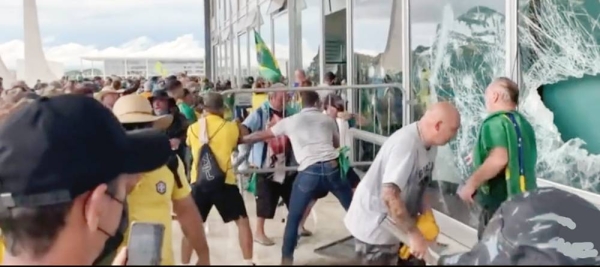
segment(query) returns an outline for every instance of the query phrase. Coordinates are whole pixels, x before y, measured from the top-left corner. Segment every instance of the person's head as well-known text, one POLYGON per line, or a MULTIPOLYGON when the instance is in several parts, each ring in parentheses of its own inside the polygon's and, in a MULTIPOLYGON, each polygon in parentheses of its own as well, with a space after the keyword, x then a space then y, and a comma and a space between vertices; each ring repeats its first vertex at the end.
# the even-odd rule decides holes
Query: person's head
POLYGON ((444 145, 450 141, 456 135, 460 125, 460 115, 455 107, 450 102, 439 102, 432 105, 425 113, 418 123, 420 133, 424 143, 428 146, 439 146, 444 145))
POLYGON ((165 115, 170 114, 170 106, 169 99, 172 99, 171 98, 165 90, 155 90, 152 95, 149 99, 152 105, 153 110, 155 115, 165 115))
POLYGON ((164 165, 171 153, 168 138, 155 130, 126 133, 113 114, 94 99, 78 95, 63 95, 51 98, 41 98, 23 106, 8 117, 0 126, 0 225, 6 248, 4 263, 32 265, 91 265, 101 253, 113 253, 105 250, 106 244, 116 244, 115 250, 122 241, 124 232, 128 224, 124 202, 126 195, 126 185, 132 180, 139 179, 139 173, 150 171, 164 165))
POLYGON ((144 86, 143 91, 146 92, 152 92, 153 85, 152 81, 146 81, 144 84, 144 86))
POLYGON ((224 113, 225 108, 223 96, 221 94, 213 92, 209 92, 203 95, 203 111, 212 114, 217 115, 222 117, 224 113))
POLYGON ((182 101, 191 106, 193 106, 195 101, 194 96, 188 89, 183 89, 183 96, 182 101))
MULTIPOLYGON (((289 100, 288 92, 284 91, 279 91, 277 92, 271 92, 268 94, 269 102, 270 106, 275 110, 282 111, 289 100)), ((286 86, 282 84, 278 83, 279 84, 275 84, 270 88, 285 88, 286 86)))
POLYGON ((319 107, 320 103, 320 99, 318 93, 314 91, 301 91, 300 94, 302 101, 302 107, 305 108, 314 108, 319 107))
POLYGON ((167 81, 165 85, 165 90, 166 88, 167 92, 172 98, 179 99, 183 97, 183 85, 179 80, 175 79, 167 80, 167 81))
POLYGON ((170 114, 160 115, 159 116, 153 115, 153 108, 150 101, 141 95, 135 94, 131 94, 122 97, 116 102, 112 111, 119 121, 127 131, 149 128, 155 128, 159 130, 166 130, 171 125, 173 118, 170 114))
POLYGON ((305 80, 306 80, 306 75, 305 71, 301 69, 297 69, 295 72, 295 81, 299 83, 300 83, 305 80))
POLYGON ((330 71, 326 73, 324 79, 326 84, 331 85, 334 83, 335 79, 336 78, 334 73, 330 71))
POLYGON ((345 102, 342 98, 342 97, 334 93, 332 93, 328 95, 323 99, 323 110, 324 110, 329 114, 336 117, 338 112, 344 112, 345 110, 345 102))
POLYGON ((122 89, 122 83, 120 79, 117 79, 113 81, 112 84, 111 83, 113 89, 118 90, 122 89))
MULTIPOLYGON (((104 87, 101 91, 96 94, 96 98, 106 107, 110 109, 113 107, 115 102, 116 102, 123 92, 123 90, 116 90, 111 86, 106 86, 108 87, 104 87)), ((116 80, 115 83, 117 82, 116 80)))
POLYGON ((312 87, 313 85, 311 81, 309 80, 303 80, 300 84, 301 87, 312 87))
POLYGON ((485 94, 485 103, 487 111, 491 113, 493 112, 507 110, 515 110, 518 104, 519 96, 519 90, 518 86, 515 82, 508 78, 504 77, 500 77, 495 79, 486 89, 485 94))
POLYGON ((3 90, 1 94, 2 96, 2 100, 6 102, 15 103, 16 103, 25 96, 28 92, 28 88, 21 83, 15 83, 13 86, 7 89, 3 90))
POLYGON ((90 97, 93 97, 96 86, 91 82, 85 82, 76 85, 74 90, 71 92, 74 94, 78 94, 90 97))

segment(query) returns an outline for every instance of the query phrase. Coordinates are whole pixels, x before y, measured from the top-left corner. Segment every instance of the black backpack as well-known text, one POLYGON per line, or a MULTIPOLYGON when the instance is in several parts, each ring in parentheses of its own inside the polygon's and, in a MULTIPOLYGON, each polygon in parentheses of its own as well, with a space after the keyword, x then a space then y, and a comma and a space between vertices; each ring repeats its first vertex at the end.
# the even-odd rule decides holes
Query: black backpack
POLYGON ((217 161, 209 145, 211 139, 218 134, 218 132, 225 126, 225 122, 222 123, 212 137, 208 138, 206 119, 207 118, 203 117, 198 120, 199 124, 199 137, 201 145, 198 153, 199 157, 197 169, 197 179, 196 183, 201 191, 206 192, 212 192, 218 190, 225 184, 226 174, 219 166, 217 161))

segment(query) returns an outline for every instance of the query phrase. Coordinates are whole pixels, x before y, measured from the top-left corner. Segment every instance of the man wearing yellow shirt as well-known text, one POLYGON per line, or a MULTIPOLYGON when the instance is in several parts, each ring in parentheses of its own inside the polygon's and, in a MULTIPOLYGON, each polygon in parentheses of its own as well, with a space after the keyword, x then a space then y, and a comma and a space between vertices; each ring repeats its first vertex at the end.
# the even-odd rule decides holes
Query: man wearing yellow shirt
POLYGON ((191 148, 193 159, 191 171, 192 193, 203 220, 206 221, 208 214, 214 205, 225 223, 234 221, 238 228, 240 245, 244 260, 244 264, 252 265, 253 243, 252 234, 244 202, 236 183, 236 179, 231 164, 231 155, 238 145, 240 137, 240 130, 236 123, 226 121, 223 117, 225 106, 223 98, 219 93, 207 93, 204 97, 204 115, 195 123, 189 126, 187 134, 187 143, 191 148), (198 167, 203 135, 205 136, 219 169, 225 174, 224 184, 209 190, 205 181, 198 178, 198 167))
MULTIPOLYGON (((161 265, 175 265, 172 246, 172 214, 171 204, 181 226, 183 232, 199 255, 197 265, 209 265, 208 247, 201 218, 191 195, 191 188, 186 178, 183 161, 173 153, 170 163, 152 171, 142 174, 142 178, 134 187, 127 197, 128 214, 130 222, 150 222, 163 224, 165 228, 162 249, 161 265)), ((152 115, 152 107, 147 99, 139 95, 132 94, 120 98, 115 104, 113 112, 127 131, 131 131, 151 127, 165 129, 172 123, 171 115, 156 116, 152 115)), ((128 243, 128 229, 122 247, 128 243)))

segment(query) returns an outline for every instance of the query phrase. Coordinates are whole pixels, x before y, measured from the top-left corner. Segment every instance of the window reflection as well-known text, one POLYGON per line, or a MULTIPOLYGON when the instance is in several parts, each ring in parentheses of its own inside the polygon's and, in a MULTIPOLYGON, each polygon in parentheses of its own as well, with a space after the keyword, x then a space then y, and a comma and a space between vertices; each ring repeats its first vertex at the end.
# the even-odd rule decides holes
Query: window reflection
POLYGON ((249 34, 245 33, 241 35, 240 34, 239 38, 240 58, 240 72, 241 76, 239 81, 238 86, 240 86, 245 83, 244 82, 249 74, 248 49, 248 35, 249 34))
MULTIPOLYGON (((268 13, 269 1, 264 1, 260 6, 261 20, 261 24, 259 32, 266 45, 272 50, 271 39, 271 22, 270 18, 271 18, 270 14, 268 13)), ((251 40, 252 43, 255 40, 251 40)))
POLYGON ((251 31, 247 34, 249 34, 249 72, 248 76, 257 76, 258 74, 258 65, 257 60, 255 40, 253 31, 251 31))
POLYGON ((505 0, 470 0, 466 1, 450 0, 419 0, 410 2, 410 14, 412 66, 411 86, 419 104, 415 107, 415 118, 419 118, 428 105, 436 101, 447 100, 453 101, 461 114, 461 128, 456 139, 446 146, 439 148, 434 175, 436 182, 431 189, 432 193, 437 195, 437 202, 432 203, 435 208, 466 224, 477 227, 476 212, 462 203, 455 194, 459 184, 470 174, 470 167, 465 164, 463 158, 471 151, 477 128, 480 124, 484 113, 483 102, 483 90, 494 76, 504 75, 505 49, 505 24, 504 20, 505 0))
MULTIPOLYGON (((356 84, 380 84, 401 83, 402 71, 402 46, 401 1, 385 0, 354 0, 354 25, 353 40, 355 65, 354 74, 356 84)), ((403 102, 402 89, 398 86, 385 86, 373 89, 363 89, 356 91, 354 96, 358 99, 355 108, 366 120, 363 124, 358 126, 360 129, 387 136, 394 132, 402 126, 402 110, 403 102)), ((357 148, 360 154, 365 156, 359 160, 367 161, 372 160, 373 147, 370 143, 360 142, 357 148)))
POLYGON ((283 76, 288 80, 288 69, 289 47, 289 22, 288 15, 287 11, 281 11, 284 12, 274 15, 274 20, 273 24, 274 36, 275 42, 274 55, 277 60, 283 76))
POLYGON ((306 73, 307 77, 315 86, 320 83, 319 62, 320 61, 319 48, 322 39, 321 14, 322 0, 304 0, 302 1, 298 1, 298 3, 304 2, 304 4, 298 4, 297 8, 300 12, 299 16, 301 20, 301 32, 302 62, 302 67, 306 73))

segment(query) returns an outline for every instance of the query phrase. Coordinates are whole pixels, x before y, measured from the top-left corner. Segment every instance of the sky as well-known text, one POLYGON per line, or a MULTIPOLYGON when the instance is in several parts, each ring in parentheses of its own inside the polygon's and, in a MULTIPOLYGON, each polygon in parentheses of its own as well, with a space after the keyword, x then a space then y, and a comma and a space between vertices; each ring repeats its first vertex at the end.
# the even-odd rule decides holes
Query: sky
MULTIPOLYGON (((48 60, 62 63, 68 68, 79 68, 81 56, 103 56, 204 57, 204 1, 200 0, 37 0, 38 16, 44 51, 48 60)), ((391 18, 392 0, 356 0, 354 45, 355 51, 374 56, 385 51, 391 18)), ((503 13, 504 1, 498 0, 419 0, 419 5, 411 4, 411 46, 431 44, 445 4, 452 6, 455 14, 459 15, 476 5, 488 6, 503 13)), ((15 68, 17 60, 23 58, 23 22, 22 1, 12 0, 2 0, 0 5, 0 57, 9 68, 15 68)), ((323 0, 305 0, 306 7, 302 12, 302 38, 303 62, 309 63, 316 54, 321 41, 320 30, 321 24, 319 6, 323 0)), ((289 43, 287 16, 275 18, 274 28, 276 58, 287 58, 289 43)), ((343 25, 336 25, 326 20, 327 28, 333 27, 333 35, 338 34, 345 36, 343 25)), ((332 6, 345 5, 345 0, 324 0, 332 1, 332 6)), ((247 55, 244 48, 241 56, 242 64, 247 64, 247 55)), ((261 31, 269 31, 271 27, 263 23, 261 31)), ((261 6, 264 14, 268 3, 261 6)), ((263 36, 269 44, 271 36, 263 36)))
MULTIPOLYGON (((69 66, 80 66, 79 59, 82 55, 113 56, 138 55, 166 56, 181 57, 185 56, 196 57, 204 56, 203 42, 204 38, 203 1, 193 0, 37 0, 38 16, 43 45, 48 60, 57 61, 69 66)), ((9 68, 15 68, 17 59, 23 59, 23 18, 22 1, 6 0, 0 2, 0 56, 9 68)))

